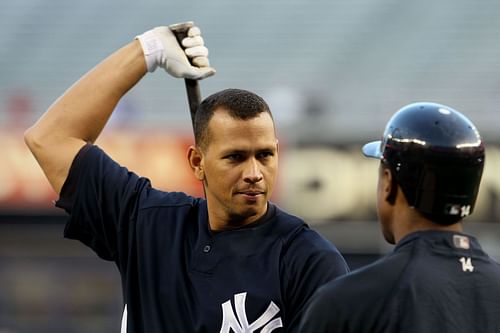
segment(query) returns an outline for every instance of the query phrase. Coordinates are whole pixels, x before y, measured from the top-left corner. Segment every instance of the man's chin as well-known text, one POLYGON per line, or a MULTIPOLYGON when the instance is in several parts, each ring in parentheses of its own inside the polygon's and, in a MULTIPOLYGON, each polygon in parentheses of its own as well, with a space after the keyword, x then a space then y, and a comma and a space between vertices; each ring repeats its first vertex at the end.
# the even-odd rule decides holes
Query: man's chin
POLYGON ((255 205, 257 206, 246 207, 242 209, 237 212, 234 212, 233 217, 232 215, 231 220, 243 222, 250 223, 258 219, 264 215, 266 211, 267 206, 255 205))

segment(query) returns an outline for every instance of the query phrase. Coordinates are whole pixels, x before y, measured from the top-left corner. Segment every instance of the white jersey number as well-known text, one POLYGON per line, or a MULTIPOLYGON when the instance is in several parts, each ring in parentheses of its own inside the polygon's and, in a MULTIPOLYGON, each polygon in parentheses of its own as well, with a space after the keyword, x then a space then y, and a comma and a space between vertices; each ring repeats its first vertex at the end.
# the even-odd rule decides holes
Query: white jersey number
POLYGON ((462 257, 458 260, 462 263, 462 268, 463 272, 468 272, 466 271, 472 272, 474 271, 474 267, 472 264, 471 258, 470 257, 468 258, 462 257))

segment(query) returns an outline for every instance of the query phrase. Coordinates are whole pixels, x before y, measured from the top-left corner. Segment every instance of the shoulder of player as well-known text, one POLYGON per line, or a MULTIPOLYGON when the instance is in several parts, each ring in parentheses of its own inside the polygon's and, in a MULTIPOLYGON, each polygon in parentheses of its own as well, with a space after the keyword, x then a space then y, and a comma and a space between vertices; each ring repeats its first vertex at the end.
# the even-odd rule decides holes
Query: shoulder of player
POLYGON ((131 179, 130 175, 134 175, 133 179, 137 182, 134 186, 135 191, 140 195, 139 209, 146 209, 156 207, 194 206, 204 200, 192 197, 183 192, 167 192, 151 187, 151 183, 148 178, 142 177, 130 171, 112 159, 106 152, 96 145, 88 144, 81 148, 81 150, 75 159, 79 161, 85 160, 83 167, 92 164, 96 164, 95 160, 105 160, 108 165, 113 165, 113 168, 107 168, 106 171, 105 177, 110 177, 112 173, 118 170, 121 172, 127 172, 131 179))
POLYGON ((324 249, 328 250, 332 249, 336 250, 335 246, 315 230, 311 229, 307 223, 301 218, 284 211, 278 207, 276 207, 276 215, 275 226, 283 231, 282 234, 285 242, 291 244, 308 246, 312 249, 320 250, 324 249))
POLYGON ((155 208, 183 207, 183 206, 191 208, 199 204, 203 200, 201 199, 192 197, 183 192, 167 192, 163 191, 153 188, 148 188, 142 195, 139 210, 143 210, 155 208))
POLYGON ((373 263, 352 271, 349 273, 327 283, 319 289, 315 296, 318 302, 335 302, 346 306, 351 302, 348 300, 355 300, 354 304, 363 298, 365 304, 370 303, 369 299, 378 299, 378 303, 389 297, 388 294, 392 293, 394 287, 398 285, 398 281, 401 271, 393 267, 392 257, 383 257, 373 263))
POLYGON ((289 245, 293 244, 297 245, 304 243, 314 248, 328 246, 330 243, 317 232, 313 230, 306 224, 304 220, 294 215, 288 213, 276 206, 276 212, 275 219, 273 223, 273 227, 284 243, 289 245))
POLYGON ((399 288, 408 282, 406 276, 410 270, 407 268, 413 264, 409 258, 410 252, 397 252, 393 251, 370 264, 354 270, 349 273, 334 280, 325 285, 322 293, 333 295, 338 299, 349 299, 361 297, 367 302, 374 297, 380 301, 393 297, 399 288), (365 298, 370 295, 369 299, 365 298))
POLYGON ((281 210, 277 210, 276 217, 274 222, 278 235, 282 242, 282 264, 293 272, 301 271, 303 269, 309 269, 313 266, 322 267, 335 275, 340 273, 349 271, 347 264, 336 246, 316 231, 310 228, 303 220, 296 216, 287 213, 281 210))
POLYGON ((386 311, 392 311, 388 308, 391 298, 392 286, 386 284, 387 280, 377 273, 381 273, 382 266, 373 266, 356 270, 328 282, 319 288, 314 294, 309 302, 308 309, 309 316, 304 319, 305 324, 314 326, 321 325, 330 327, 334 327, 340 331, 344 331, 345 327, 350 327, 349 332, 363 331, 371 331, 375 328, 367 329, 375 322, 379 321, 386 322, 386 311))

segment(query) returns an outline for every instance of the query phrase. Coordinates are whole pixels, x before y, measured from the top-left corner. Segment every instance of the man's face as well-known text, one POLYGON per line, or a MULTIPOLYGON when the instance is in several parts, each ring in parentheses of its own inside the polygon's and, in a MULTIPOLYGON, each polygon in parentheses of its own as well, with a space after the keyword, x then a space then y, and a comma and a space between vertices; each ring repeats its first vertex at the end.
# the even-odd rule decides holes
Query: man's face
POLYGON ((252 119, 242 120, 233 118, 226 111, 218 109, 214 114, 208 125, 208 143, 203 153, 201 164, 204 174, 204 182, 211 225, 214 227, 214 223, 222 228, 247 224, 256 220, 267 211, 267 202, 272 193, 276 177, 278 162, 278 146, 273 123, 269 114, 264 112, 252 119))

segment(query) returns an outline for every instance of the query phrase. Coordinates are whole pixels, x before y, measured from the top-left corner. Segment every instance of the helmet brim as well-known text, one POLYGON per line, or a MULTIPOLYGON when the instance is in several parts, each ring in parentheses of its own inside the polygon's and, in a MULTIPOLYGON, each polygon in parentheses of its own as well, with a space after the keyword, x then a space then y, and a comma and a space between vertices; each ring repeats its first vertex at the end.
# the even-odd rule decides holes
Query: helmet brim
POLYGON ((380 149, 381 145, 381 141, 374 141, 366 144, 362 147, 362 152, 364 156, 372 158, 381 159, 382 157, 382 153, 380 149))

